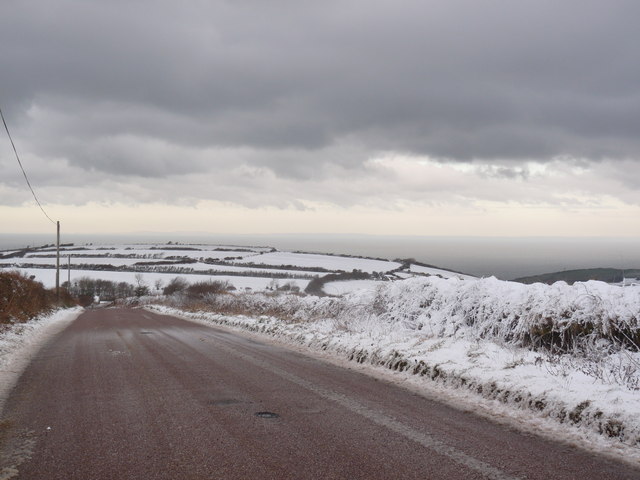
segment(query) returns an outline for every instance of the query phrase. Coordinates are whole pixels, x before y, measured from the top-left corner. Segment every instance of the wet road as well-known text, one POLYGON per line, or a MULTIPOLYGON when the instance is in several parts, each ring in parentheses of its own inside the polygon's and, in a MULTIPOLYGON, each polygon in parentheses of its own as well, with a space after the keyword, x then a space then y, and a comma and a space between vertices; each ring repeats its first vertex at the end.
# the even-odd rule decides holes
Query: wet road
POLYGON ((639 479, 640 471, 571 447, 515 431, 427 399, 393 385, 291 351, 224 331, 140 310, 108 309, 86 312, 39 352, 14 389, 0 420, 0 479, 332 479, 515 479, 639 479))

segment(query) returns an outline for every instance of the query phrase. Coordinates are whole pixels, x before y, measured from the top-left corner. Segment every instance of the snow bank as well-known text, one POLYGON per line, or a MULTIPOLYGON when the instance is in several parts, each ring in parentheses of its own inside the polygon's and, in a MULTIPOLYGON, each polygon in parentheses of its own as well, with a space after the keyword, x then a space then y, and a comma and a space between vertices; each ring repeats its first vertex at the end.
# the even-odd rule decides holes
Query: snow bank
MULTIPOLYGON (((501 402, 515 409, 523 409, 590 434, 615 439, 629 446, 640 447, 640 354, 635 343, 638 337, 640 312, 640 287, 621 288, 598 282, 581 283, 570 286, 564 283, 526 285, 494 279, 465 280, 430 277, 382 283, 375 289, 363 289, 339 298, 251 295, 226 295, 211 299, 214 309, 228 312, 233 310, 249 312, 254 316, 233 316, 202 312, 188 314, 192 319, 265 333, 283 340, 330 352, 363 364, 379 365, 501 402)), ((171 312, 167 307, 155 307, 171 312)))
POLYGON ((5 401, 20 376, 38 350, 53 336, 61 331, 83 311, 80 307, 76 308, 59 310, 46 316, 41 316, 27 322, 1 326, 0 335, 0 413, 5 401))

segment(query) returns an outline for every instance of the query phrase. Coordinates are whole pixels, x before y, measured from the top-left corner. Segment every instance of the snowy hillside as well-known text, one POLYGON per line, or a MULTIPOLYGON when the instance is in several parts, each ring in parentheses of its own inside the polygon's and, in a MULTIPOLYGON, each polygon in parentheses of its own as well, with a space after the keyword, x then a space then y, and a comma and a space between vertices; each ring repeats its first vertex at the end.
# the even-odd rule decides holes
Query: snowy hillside
MULTIPOLYGON (((61 248, 61 283, 70 277, 72 281, 85 277, 134 284, 140 275, 145 285, 167 285, 175 276, 180 276, 190 283, 213 280, 226 282, 238 290, 266 291, 276 289, 285 284, 293 285, 301 291, 306 288, 310 280, 330 274, 344 274, 355 271, 362 272, 369 280, 365 283, 341 281, 339 285, 326 284, 325 293, 336 295, 366 287, 379 282, 424 275, 463 276, 443 269, 428 268, 390 260, 324 254, 277 251, 270 247, 188 244, 131 244, 127 245, 68 245, 61 248)), ((0 252, 0 268, 19 270, 50 287, 55 285, 56 251, 52 246, 21 250, 0 252)))

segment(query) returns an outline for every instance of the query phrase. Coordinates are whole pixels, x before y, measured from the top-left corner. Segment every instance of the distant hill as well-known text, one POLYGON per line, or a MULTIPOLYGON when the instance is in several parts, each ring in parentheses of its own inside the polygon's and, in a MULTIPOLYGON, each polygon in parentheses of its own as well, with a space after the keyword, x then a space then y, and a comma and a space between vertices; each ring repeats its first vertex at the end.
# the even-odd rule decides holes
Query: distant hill
POLYGON ((629 279, 640 278, 640 269, 628 269, 624 270, 617 268, 593 268, 591 269, 584 269, 570 270, 518 278, 513 281, 527 284, 538 283, 542 283, 551 284, 558 281, 564 281, 570 284, 583 281, 592 280, 597 280, 609 283, 617 283, 622 282, 623 278, 629 279))

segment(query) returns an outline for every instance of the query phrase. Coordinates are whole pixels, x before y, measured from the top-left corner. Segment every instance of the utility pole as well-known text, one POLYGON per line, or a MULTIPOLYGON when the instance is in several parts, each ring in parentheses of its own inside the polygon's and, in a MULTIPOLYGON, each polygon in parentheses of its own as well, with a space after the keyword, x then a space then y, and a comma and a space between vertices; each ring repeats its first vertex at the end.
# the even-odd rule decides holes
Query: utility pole
POLYGON ((68 269, 67 288, 69 292, 71 287, 70 281, 71 263, 70 253, 68 256, 68 269))
POLYGON ((57 221, 57 228, 56 257, 56 292, 57 300, 60 301, 60 223, 61 222, 57 221))

